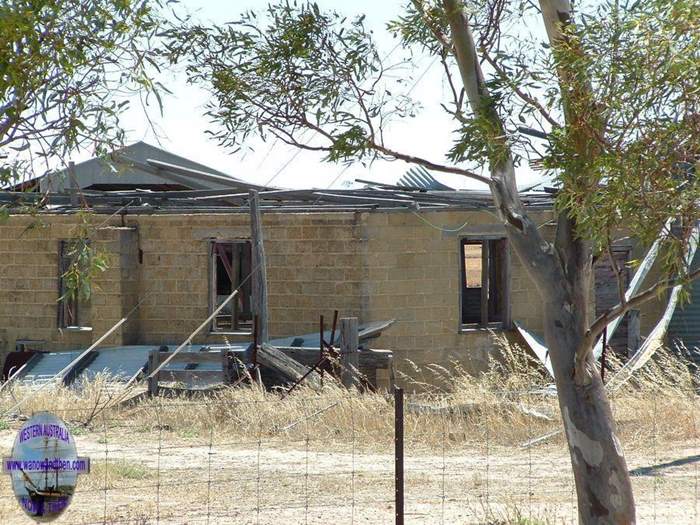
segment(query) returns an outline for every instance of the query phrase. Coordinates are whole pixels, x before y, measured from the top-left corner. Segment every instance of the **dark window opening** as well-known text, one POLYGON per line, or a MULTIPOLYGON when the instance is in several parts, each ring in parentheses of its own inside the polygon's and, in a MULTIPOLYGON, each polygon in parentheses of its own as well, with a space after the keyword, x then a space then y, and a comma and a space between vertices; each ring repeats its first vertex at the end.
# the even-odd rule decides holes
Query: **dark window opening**
POLYGON ((507 245, 505 239, 491 239, 479 240, 463 239, 460 245, 461 275, 461 325, 486 326, 492 323, 506 323, 507 297, 507 245))
MULTIPOLYGON (((73 264, 74 258, 77 256, 75 247, 76 241, 67 240, 59 241, 59 255, 58 288, 59 297, 58 302, 58 324, 59 328, 87 328, 90 326, 89 319, 89 309, 90 305, 89 301, 81 297, 77 290, 71 291, 67 283, 69 272, 75 271, 73 264)), ((85 269, 79 269, 76 271, 88 271, 85 269)))
MULTIPOLYGON (((615 260, 615 266, 611 261, 609 256, 601 256, 593 267, 595 288, 595 313, 596 317, 604 313, 611 308, 615 307, 620 302, 617 271, 614 266, 621 270, 620 278, 623 282, 623 289, 627 289, 630 278, 629 269, 630 249, 616 246, 611 250, 615 260)), ((630 315, 624 315, 620 320, 618 327, 612 338, 607 339, 607 343, 620 358, 626 358, 628 353, 629 333, 629 323, 630 315)))
POLYGON ((211 266, 212 270, 211 291, 211 299, 212 311, 222 304, 233 291, 240 288, 238 295, 231 300, 214 318, 212 328, 213 332, 251 332, 253 316, 251 304, 252 286, 251 281, 248 277, 251 271, 251 243, 247 241, 212 241, 211 246, 211 266))

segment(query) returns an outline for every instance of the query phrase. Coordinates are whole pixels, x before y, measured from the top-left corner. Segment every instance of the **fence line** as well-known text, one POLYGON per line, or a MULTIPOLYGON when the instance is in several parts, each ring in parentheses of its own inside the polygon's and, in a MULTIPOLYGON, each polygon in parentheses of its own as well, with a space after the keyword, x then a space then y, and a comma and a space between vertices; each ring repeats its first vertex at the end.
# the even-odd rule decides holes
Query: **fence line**
MULTIPOLYGON (((324 395, 296 392, 283 402, 260 393, 260 399, 237 400, 199 398, 186 400, 157 396, 138 405, 107 410, 85 428, 72 424, 80 454, 92 456, 93 472, 80 478, 73 502, 62 519, 64 523, 254 523, 258 524, 299 523, 456 523, 577 522, 577 505, 567 449, 561 441, 526 449, 506 443, 497 415, 442 409, 441 399, 432 397, 433 412, 415 412, 413 399, 398 388, 394 396, 324 395)), ((690 411, 693 439, 676 442, 661 439, 664 422, 663 399, 652 401, 650 442, 646 448, 630 446, 627 451, 636 491, 639 523, 700 523, 700 443, 696 414, 690 411)), ((0 521, 7 522, 21 515, 8 483, 0 483, 0 521)), ((523 414, 512 420, 527 440, 540 433, 537 420, 523 414)), ((63 408, 61 416, 70 423, 85 408, 63 408)), ((619 401, 613 397, 613 412, 618 417, 619 401)))

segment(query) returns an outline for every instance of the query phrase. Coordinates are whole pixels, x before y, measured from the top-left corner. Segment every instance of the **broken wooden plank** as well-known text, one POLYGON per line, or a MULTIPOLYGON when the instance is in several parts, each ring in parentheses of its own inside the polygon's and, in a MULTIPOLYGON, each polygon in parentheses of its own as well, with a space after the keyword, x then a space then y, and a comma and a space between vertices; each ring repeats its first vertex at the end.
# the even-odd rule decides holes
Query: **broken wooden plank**
MULTIPOLYGON (((315 349, 317 354, 320 346, 319 333, 318 331, 308 334, 295 335, 287 337, 271 339, 269 343, 278 348, 288 347, 301 348, 311 348, 315 349)), ((361 347, 366 347, 370 339, 377 338, 395 322, 395 320, 388 320, 360 324, 358 337, 361 347)), ((323 336, 326 341, 330 341, 331 335, 331 330, 325 330, 323 336)))
POLYGON ((445 416, 450 416, 454 415, 463 416, 468 416, 479 415, 482 413, 484 406, 478 403, 466 403, 457 405, 435 406, 410 402, 406 404, 406 411, 410 413, 421 414, 427 414, 445 416))
MULTIPOLYGON (((263 343, 258 350, 257 355, 257 362, 261 365, 271 369, 278 373, 292 382, 296 382, 309 372, 309 368, 279 349, 268 344, 263 343)), ((313 388, 318 389, 322 386, 320 375, 313 370, 306 378, 304 382, 313 388)))
MULTIPOLYGON (((182 349, 191 344, 194 337, 205 328, 209 326, 211 322, 228 303, 237 296, 246 278, 240 283, 239 287, 230 294, 180 345, 171 353, 170 353, 168 358, 163 361, 149 374, 148 379, 152 378, 154 376, 163 368, 169 364, 182 349)), ((258 269, 253 268, 252 272, 254 272, 258 269)))
POLYGON ((224 384, 224 370, 196 370, 198 369, 186 370, 178 369, 174 370, 165 368, 158 373, 158 382, 175 382, 188 384, 195 379, 206 379, 210 383, 219 383, 224 384))
POLYGON ((481 416, 485 410, 508 410, 521 412, 524 415, 545 421, 553 421, 552 417, 526 405, 519 403, 507 401, 497 403, 466 403, 455 405, 434 406, 417 403, 408 403, 406 408, 408 412, 423 414, 432 414, 442 416, 481 416))
POLYGON ((150 395, 156 395, 163 387, 162 383, 170 382, 183 383, 189 388, 196 386, 200 387, 203 382, 208 385, 219 384, 224 385, 232 383, 233 369, 233 353, 227 350, 217 351, 184 352, 174 355, 170 360, 170 353, 154 349, 149 354, 147 373, 149 377, 148 382, 150 395), (159 363, 168 360, 171 368, 161 368, 159 363), (150 371, 160 368, 157 374, 152 375, 150 371))
MULTIPOLYGON (((221 363, 223 351, 216 350, 214 351, 187 351, 181 352, 173 356, 169 363, 169 364, 182 363, 195 363, 200 364, 204 363, 217 364, 221 363)), ((162 352, 167 358, 171 355, 170 351, 166 352, 162 352)))

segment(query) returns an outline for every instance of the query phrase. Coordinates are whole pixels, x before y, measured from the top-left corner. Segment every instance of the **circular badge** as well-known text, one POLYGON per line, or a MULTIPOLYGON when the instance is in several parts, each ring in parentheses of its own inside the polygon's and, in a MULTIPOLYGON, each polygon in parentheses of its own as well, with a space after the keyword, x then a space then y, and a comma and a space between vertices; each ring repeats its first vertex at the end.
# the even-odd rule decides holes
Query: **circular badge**
POLYGON ((12 450, 12 457, 3 459, 3 472, 10 475, 13 491, 24 512, 37 521, 47 522, 56 518, 68 507, 76 487, 78 475, 89 472, 89 458, 78 457, 74 439, 64 422, 50 412, 38 412, 26 421, 16 436, 12 450))

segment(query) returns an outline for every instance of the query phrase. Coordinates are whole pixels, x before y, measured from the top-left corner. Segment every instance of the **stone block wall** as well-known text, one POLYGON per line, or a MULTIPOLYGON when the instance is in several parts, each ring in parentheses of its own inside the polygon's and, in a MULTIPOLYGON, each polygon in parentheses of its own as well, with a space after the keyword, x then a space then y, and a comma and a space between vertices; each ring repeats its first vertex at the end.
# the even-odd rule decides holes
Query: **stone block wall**
MULTIPOLYGON (((209 243, 211 239, 228 240, 247 239, 251 236, 247 214, 214 214, 209 215, 177 215, 129 216, 123 226, 104 226, 94 232, 95 247, 109 257, 109 268, 95 279, 89 314, 91 331, 60 330, 57 325, 59 241, 76 237, 76 218, 69 216, 43 216, 40 223, 27 216, 13 216, 0 228, 0 353, 14 349, 16 339, 44 340, 46 349, 87 347, 142 301, 137 311, 104 343, 114 345, 137 344, 177 344, 186 338, 209 314, 209 243)), ((363 287, 368 271, 363 265, 360 217, 354 213, 332 214, 265 214, 263 220, 268 270, 271 337, 318 331, 319 314, 325 315, 329 326, 334 308, 346 315, 362 317, 363 287)), ((206 328, 195 342, 249 341, 250 335, 212 334, 206 328)), ((95 217, 95 223, 100 225, 104 217, 95 217)))
MULTIPOLYGON (((14 216, 0 226, 0 329, 4 334, 2 353, 13 350, 17 339, 44 341, 46 349, 84 347, 107 331, 124 315, 126 307, 135 302, 137 291, 133 283, 136 274, 128 269, 130 264, 127 252, 133 248, 134 230, 130 228, 106 227, 96 230, 93 240, 96 249, 108 255, 109 269, 95 277, 88 313, 90 330, 59 329, 57 322, 59 290, 59 241, 75 238, 77 234, 76 219, 68 216, 42 216, 38 218, 14 216)), ((125 331, 129 330, 129 326, 121 326, 104 344, 123 344, 125 331)))
MULTIPOLYGON (((329 325, 333 310, 337 309, 344 315, 361 316, 362 284, 365 275, 360 258, 359 217, 352 213, 336 214, 270 214, 262 215, 268 276, 269 312, 271 337, 308 333, 318 330, 319 316, 324 314, 329 325)), ((250 239, 249 217, 245 214, 219 214, 215 215, 161 215, 133 217, 128 221, 138 226, 143 263, 139 265, 140 293, 149 295, 139 309, 139 329, 141 342, 147 344, 173 343, 185 339, 209 314, 209 243, 211 239, 226 240, 250 239)), ((210 334, 207 329, 197 342, 249 341, 250 335, 210 334)))
MULTIPOLYGON (((329 326, 334 308, 343 316, 358 316, 361 322, 396 319, 395 325, 371 345, 393 350, 399 371, 414 374, 408 360, 422 366, 433 362, 448 366, 452 361, 473 372, 484 370, 489 356, 497 354, 493 334, 516 340, 513 332, 476 329, 464 330, 460 328, 460 237, 504 234, 490 212, 462 211, 406 211, 329 213, 263 213, 263 226, 268 269, 270 332, 272 337, 309 333, 318 330, 319 315, 324 315, 329 326)), ((97 248, 109 254, 110 268, 96 279, 90 311, 92 331, 74 332, 57 328, 58 270, 58 241, 75 237, 76 217, 42 215, 39 221, 29 216, 13 216, 0 226, 0 353, 12 350, 17 339, 45 339, 47 348, 85 348, 141 302, 131 319, 108 340, 106 344, 179 344, 209 315, 210 240, 249 239, 250 227, 247 213, 233 212, 228 214, 130 215, 112 218, 93 234, 97 248)), ((538 294, 517 255, 511 254, 511 317, 533 331, 541 331, 543 311, 538 294)), ((250 341, 248 334, 211 334, 207 328, 194 342, 250 341)), ((643 334, 662 305, 655 302, 642 309, 643 334)), ((532 215, 550 240, 554 229, 546 224, 552 214, 543 212, 532 215)), ((94 217, 95 224, 103 224, 105 216, 94 217)))
MULTIPOLYGON (((504 227, 494 224, 494 216, 486 212, 464 211, 433 211, 427 212, 399 211, 387 213, 368 214, 366 218, 367 260, 368 272, 366 318, 371 319, 396 318, 396 324, 377 341, 375 345, 393 350, 398 369, 421 380, 430 380, 430 374, 416 373, 409 360, 421 368, 434 363, 449 367, 454 364, 473 372, 486 369, 488 357, 497 353, 493 335, 516 341, 513 332, 497 329, 462 329, 460 322, 461 280, 460 241, 464 236, 505 235, 504 227)), ((534 330, 541 330, 543 312, 537 292, 516 255, 511 252, 511 318, 534 330)), ((548 218, 547 214, 536 214, 534 218, 541 222, 548 218)))

